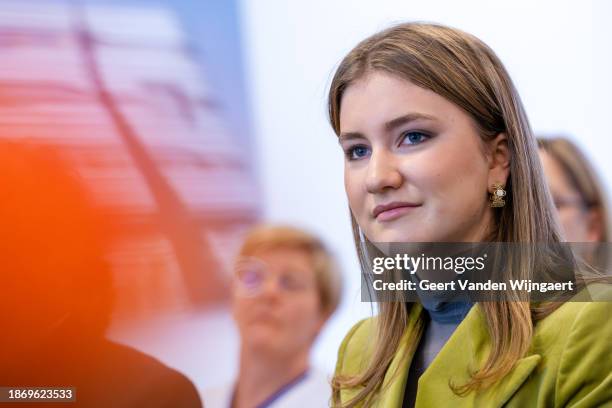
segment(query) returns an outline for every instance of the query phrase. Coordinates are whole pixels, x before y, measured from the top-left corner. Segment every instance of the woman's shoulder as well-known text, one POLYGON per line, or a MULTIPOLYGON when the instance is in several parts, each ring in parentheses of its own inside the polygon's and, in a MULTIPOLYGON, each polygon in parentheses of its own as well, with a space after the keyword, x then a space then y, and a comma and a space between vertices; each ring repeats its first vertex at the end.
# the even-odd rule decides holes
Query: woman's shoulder
POLYGON ((587 343, 591 344, 593 351, 603 348, 612 349, 612 344, 609 340, 612 336, 612 322, 610 318, 612 314, 612 302, 604 300, 612 298, 612 286, 601 284, 594 284, 586 288, 574 298, 564 303, 548 316, 537 323, 534 332, 534 345, 543 351, 548 350, 549 354, 555 350, 560 354, 565 354, 578 344, 587 343))
POLYGON ((612 302, 566 302, 547 317, 536 324, 534 332, 534 346, 540 353, 565 360, 573 358, 580 358, 581 353, 585 353, 602 356, 612 354, 612 344, 610 340, 612 336, 612 322, 610 318, 612 314, 612 302))
POLYGON ((601 328, 608 327, 612 324, 609 320, 612 310, 612 286, 605 284, 592 284, 585 288, 576 296, 563 304, 546 318, 541 323, 545 323, 544 327, 554 327, 554 331, 559 332, 560 329, 572 330, 581 329, 595 325, 601 325, 601 328))
POLYGON ((558 406, 563 406, 583 402, 588 406, 600 406, 594 401, 609 401, 612 397, 612 344, 610 340, 612 336, 612 302, 606 301, 571 301, 565 303, 554 312, 536 325, 534 345, 548 368, 543 370, 543 375, 554 377, 556 386, 555 397, 558 406), (588 400, 594 404, 589 405, 588 400))

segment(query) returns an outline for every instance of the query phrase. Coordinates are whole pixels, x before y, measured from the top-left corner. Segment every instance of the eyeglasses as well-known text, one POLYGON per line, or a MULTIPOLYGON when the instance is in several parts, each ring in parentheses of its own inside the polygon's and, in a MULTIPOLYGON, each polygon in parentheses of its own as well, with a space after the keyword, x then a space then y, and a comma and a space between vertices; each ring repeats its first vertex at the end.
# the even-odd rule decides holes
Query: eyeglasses
POLYGON ((237 294, 243 296, 256 296, 262 292, 265 286, 275 279, 278 286, 282 292, 296 294, 310 289, 313 285, 304 274, 297 271, 290 270, 272 271, 269 265, 257 258, 251 257, 246 257, 241 259, 236 263, 235 270, 235 279, 237 294))

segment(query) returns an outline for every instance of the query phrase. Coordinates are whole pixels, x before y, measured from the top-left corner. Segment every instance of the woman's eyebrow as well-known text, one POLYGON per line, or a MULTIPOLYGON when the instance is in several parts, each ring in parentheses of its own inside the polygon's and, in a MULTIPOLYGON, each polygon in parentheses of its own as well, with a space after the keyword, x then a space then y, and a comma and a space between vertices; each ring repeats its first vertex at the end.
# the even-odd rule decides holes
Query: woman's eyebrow
MULTIPOLYGON (((384 124, 384 128, 387 133, 407 123, 421 119, 424 120, 435 120, 435 117, 426 114, 420 113, 410 113, 400 116, 389 121, 384 124)), ((342 132, 338 138, 339 143, 340 142, 353 139, 367 139, 365 135, 359 132, 342 132)))
POLYGON ((387 132, 391 131, 398 127, 410 122, 420 119, 430 120, 434 120, 436 119, 432 116, 420 113, 410 113, 396 118, 389 121, 385 123, 384 127, 387 132))
POLYGON ((362 133, 358 132, 344 132, 339 135, 338 140, 340 142, 353 139, 366 139, 366 138, 362 133))

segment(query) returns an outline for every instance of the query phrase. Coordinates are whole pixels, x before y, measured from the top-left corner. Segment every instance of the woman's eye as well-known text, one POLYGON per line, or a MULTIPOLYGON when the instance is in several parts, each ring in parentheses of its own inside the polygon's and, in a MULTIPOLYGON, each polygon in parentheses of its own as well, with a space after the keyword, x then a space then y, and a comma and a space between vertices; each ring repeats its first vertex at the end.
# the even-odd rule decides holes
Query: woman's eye
POLYGON ((428 135, 422 132, 414 131, 409 131, 411 132, 406 132, 403 134, 403 138, 402 143, 406 143, 412 145, 421 143, 428 139, 429 137, 428 135))
POLYGON ((367 146, 361 145, 357 145, 350 148, 346 151, 346 155, 349 160, 357 160, 361 159, 365 157, 369 154, 369 150, 370 150, 367 146))

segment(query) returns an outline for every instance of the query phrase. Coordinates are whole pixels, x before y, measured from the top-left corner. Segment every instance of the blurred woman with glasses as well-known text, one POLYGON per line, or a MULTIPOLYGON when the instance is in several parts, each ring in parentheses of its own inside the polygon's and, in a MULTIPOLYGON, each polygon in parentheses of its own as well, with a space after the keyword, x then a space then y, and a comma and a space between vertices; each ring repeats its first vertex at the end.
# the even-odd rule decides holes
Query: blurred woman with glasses
POLYGON ((584 154, 574 143, 563 137, 538 138, 539 153, 548 185, 559 216, 559 221, 566 241, 573 243, 585 259, 600 268, 606 269, 609 264, 609 258, 607 249, 605 245, 596 246, 588 243, 600 243, 609 242, 612 232, 612 227, 609 208, 606 198, 606 193, 595 171, 584 154))
POLYGON ((560 220, 566 239, 571 242, 605 242, 610 240, 610 217, 604 191, 596 173, 585 156, 575 144, 563 137, 538 138, 539 151, 545 175, 555 204, 559 213, 560 220))
POLYGON ((238 377, 234 384, 204 394, 205 404, 207 408, 300 407, 328 406, 331 393, 331 389, 327 378, 309 367, 310 350, 321 329, 338 304, 340 296, 340 277, 331 255, 319 239, 299 229, 283 226, 260 226, 250 231, 243 244, 235 264, 232 291, 232 309, 241 339, 238 377))

